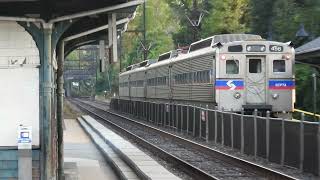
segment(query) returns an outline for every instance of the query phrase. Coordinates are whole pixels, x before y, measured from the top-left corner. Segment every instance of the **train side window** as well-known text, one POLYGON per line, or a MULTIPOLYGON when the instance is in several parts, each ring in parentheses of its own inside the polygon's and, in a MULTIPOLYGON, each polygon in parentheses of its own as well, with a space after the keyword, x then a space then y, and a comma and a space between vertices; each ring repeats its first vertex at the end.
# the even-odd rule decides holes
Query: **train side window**
POLYGON ((273 63, 273 72, 275 73, 282 72, 286 72, 285 61, 286 60, 274 60, 273 63))
POLYGON ((226 74, 239 74, 239 60, 227 60, 226 63, 226 74))
POLYGON ((206 83, 209 83, 210 81, 210 71, 208 69, 206 72, 205 70, 206 78, 206 83))
POLYGON ((261 59, 250 59, 249 62, 249 73, 261 73, 261 68, 262 64, 261 59))
POLYGON ((192 73, 188 73, 188 83, 191 84, 192 82, 192 73))

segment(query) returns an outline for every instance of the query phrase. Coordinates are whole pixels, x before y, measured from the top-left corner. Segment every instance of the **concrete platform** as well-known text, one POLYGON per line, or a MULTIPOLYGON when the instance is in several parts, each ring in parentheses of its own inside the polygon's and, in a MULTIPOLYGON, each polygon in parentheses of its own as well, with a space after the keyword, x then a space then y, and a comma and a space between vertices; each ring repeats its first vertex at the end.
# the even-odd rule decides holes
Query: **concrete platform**
POLYGON ((65 179, 68 180, 117 180, 119 179, 112 169, 107 163, 104 158, 104 157, 96 147, 89 137, 81 127, 77 120, 67 119, 64 122, 65 127, 64 134, 64 165, 65 179))
MULTIPOLYGON (((139 178, 143 179, 166 180, 176 180, 181 179, 170 172, 156 161, 128 141, 124 139, 120 136, 104 126, 91 117, 89 116, 82 116, 82 118, 79 118, 80 123, 86 130, 90 134, 95 134, 89 136, 93 137, 93 139, 97 138, 97 134, 101 140, 96 141, 96 144, 101 147, 107 144, 107 146, 111 147, 114 152, 121 158, 116 160, 122 159, 134 172, 139 178)), ((103 150, 104 152, 104 148, 100 148, 103 150)), ((107 152, 104 154, 108 154, 107 152)))

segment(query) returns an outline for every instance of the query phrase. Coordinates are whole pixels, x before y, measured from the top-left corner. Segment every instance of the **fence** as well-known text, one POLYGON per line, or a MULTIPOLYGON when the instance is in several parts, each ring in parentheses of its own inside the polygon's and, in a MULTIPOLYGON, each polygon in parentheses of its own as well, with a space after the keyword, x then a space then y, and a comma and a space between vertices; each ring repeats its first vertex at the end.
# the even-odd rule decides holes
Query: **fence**
POLYGON ((319 169, 320 127, 318 123, 304 121, 304 114, 302 114, 301 121, 296 121, 270 117, 269 112, 266 117, 257 116, 257 111, 252 115, 247 115, 227 112, 189 105, 175 104, 168 104, 144 101, 132 101, 120 99, 112 99, 110 105, 112 109, 133 115, 146 121, 154 123, 157 125, 172 128, 179 132, 191 134, 196 137, 202 138, 208 142, 218 143, 238 150, 245 154, 264 158, 271 162, 297 168, 304 172, 308 172, 319 176, 319 169))

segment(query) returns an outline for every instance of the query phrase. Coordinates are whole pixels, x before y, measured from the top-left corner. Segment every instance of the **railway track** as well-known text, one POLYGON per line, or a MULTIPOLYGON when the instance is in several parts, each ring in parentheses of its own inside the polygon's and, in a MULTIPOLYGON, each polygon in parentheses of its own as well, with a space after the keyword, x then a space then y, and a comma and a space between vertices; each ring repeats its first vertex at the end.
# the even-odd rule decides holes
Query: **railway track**
POLYGON ((156 128, 131 119, 107 110, 102 103, 96 103, 88 101, 72 100, 73 103, 91 115, 101 120, 105 124, 111 125, 115 129, 149 150, 158 156, 173 164, 178 168, 188 174, 195 179, 277 179, 295 179, 295 178, 262 166, 238 158, 202 145, 156 128))

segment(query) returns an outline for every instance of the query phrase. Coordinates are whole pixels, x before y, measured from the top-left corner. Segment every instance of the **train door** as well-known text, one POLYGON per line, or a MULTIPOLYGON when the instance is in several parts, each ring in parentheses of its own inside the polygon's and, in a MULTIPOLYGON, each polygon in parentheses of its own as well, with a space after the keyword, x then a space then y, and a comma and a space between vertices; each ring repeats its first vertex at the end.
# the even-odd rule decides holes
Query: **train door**
POLYGON ((245 76, 246 87, 245 91, 246 95, 246 104, 265 104, 266 100, 266 59, 265 57, 257 56, 250 56, 246 58, 246 78, 245 76))

